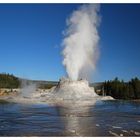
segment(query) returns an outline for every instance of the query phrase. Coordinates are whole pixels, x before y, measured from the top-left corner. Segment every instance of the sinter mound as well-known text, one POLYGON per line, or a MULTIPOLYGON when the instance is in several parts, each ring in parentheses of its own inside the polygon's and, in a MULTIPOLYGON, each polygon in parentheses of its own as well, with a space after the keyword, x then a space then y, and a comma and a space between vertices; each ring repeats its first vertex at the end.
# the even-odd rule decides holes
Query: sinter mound
POLYGON ((89 86, 89 84, 87 80, 83 80, 73 81, 67 78, 64 78, 60 79, 60 80, 57 86, 51 90, 51 94, 58 98, 65 99, 86 99, 97 98, 99 97, 95 92, 94 88, 89 86))

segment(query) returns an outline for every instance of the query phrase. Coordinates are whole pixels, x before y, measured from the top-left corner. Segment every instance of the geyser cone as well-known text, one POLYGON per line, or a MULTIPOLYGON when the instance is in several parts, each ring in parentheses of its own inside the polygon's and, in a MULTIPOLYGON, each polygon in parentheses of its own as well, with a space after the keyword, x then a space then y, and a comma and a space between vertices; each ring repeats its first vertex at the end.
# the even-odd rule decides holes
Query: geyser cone
POLYGON ((95 92, 93 87, 89 87, 88 81, 84 80, 73 81, 69 79, 64 78, 60 80, 58 85, 56 87, 52 92, 52 94, 53 94, 59 98, 64 99, 90 99, 93 97, 94 99, 97 95, 98 96, 95 92))

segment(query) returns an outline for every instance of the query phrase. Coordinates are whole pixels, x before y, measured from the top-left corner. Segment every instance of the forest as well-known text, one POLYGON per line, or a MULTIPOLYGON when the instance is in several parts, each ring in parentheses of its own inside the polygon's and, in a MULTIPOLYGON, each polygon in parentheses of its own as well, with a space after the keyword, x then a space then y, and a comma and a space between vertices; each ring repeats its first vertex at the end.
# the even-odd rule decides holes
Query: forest
POLYGON ((4 73, 0 73, 0 88, 8 88, 10 89, 19 88, 23 87, 23 83, 26 83, 26 86, 30 84, 36 84, 37 86, 38 87, 42 89, 48 89, 58 84, 56 83, 58 82, 50 81, 43 81, 39 80, 41 81, 33 80, 19 78, 13 75, 14 74, 4 73))
POLYGON ((12 88, 10 89, 14 88, 18 88, 20 86, 20 82, 19 78, 16 77, 12 74, 1 73, 0 76, 0 88, 12 88))
POLYGON ((102 90, 105 90, 101 92, 103 92, 107 95, 114 97, 116 99, 127 99, 125 100, 134 99, 140 99, 140 81, 137 77, 133 78, 130 81, 126 82, 122 81, 124 80, 119 80, 117 77, 113 80, 107 81, 106 80, 103 84, 102 90))

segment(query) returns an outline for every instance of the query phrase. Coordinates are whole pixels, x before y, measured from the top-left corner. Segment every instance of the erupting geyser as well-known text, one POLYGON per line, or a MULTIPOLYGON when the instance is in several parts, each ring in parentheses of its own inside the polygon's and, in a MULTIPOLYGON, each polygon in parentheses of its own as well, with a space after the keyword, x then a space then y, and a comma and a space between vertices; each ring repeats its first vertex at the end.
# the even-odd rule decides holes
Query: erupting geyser
POLYGON ((88 79, 87 74, 88 76, 89 72, 94 70, 95 68, 97 58, 98 54, 97 47, 99 38, 98 34, 97 27, 99 24, 99 18, 98 13, 99 9, 99 5, 98 5, 88 4, 90 5, 85 5, 81 6, 78 10, 74 11, 70 17, 67 21, 67 25, 68 27, 65 32, 65 37, 62 43, 64 47, 63 54, 64 58, 63 63, 66 68, 67 74, 68 74, 68 78, 64 78, 60 80, 59 84, 52 90, 51 91, 52 95, 54 95, 54 98, 65 99, 90 99, 93 97, 98 97, 98 96, 95 92, 93 87, 89 87, 88 81, 84 80, 77 80, 80 79, 88 79))
POLYGON ((91 4, 88 5, 85 5, 81 6, 78 10, 74 11, 70 17, 67 21, 67 25, 68 27, 65 31, 65 37, 62 43, 64 47, 63 54, 64 58, 63 63, 66 68, 66 73, 67 71, 68 78, 64 78, 60 80, 57 86, 51 90, 51 94, 54 95, 55 100, 56 99, 73 99, 71 100, 78 99, 82 100, 89 99, 94 99, 99 97, 95 92, 93 87, 90 87, 88 81, 86 80, 78 80, 81 79, 87 79, 88 77, 89 72, 94 70, 95 68, 98 53, 97 49, 98 43, 99 38, 97 28, 99 24, 99 17, 98 13, 99 9, 99 5, 91 4))
POLYGON ((16 98, 8 98, 8 100, 18 102, 32 102, 47 102, 60 103, 64 104, 64 103, 68 104, 68 99, 71 103, 69 104, 71 105, 75 102, 81 105, 81 103, 93 103, 93 99, 95 101, 99 99, 100 100, 108 100, 113 99, 112 97, 108 96, 103 97, 99 96, 95 93, 94 88, 89 86, 89 84, 87 80, 78 80, 81 79, 88 79, 88 74, 95 69, 96 63, 98 56, 98 45, 99 37, 98 33, 97 28, 99 24, 99 19, 100 19, 98 14, 99 10, 99 5, 95 4, 88 4, 90 5, 85 5, 81 6, 78 10, 74 11, 70 17, 67 21, 67 25, 68 27, 65 31, 65 37, 62 43, 64 47, 63 51, 64 61, 63 59, 63 64, 66 68, 66 73, 67 71, 68 78, 63 78, 59 81, 58 85, 45 92, 41 93, 37 92, 36 94, 32 94, 28 93, 33 96, 32 97, 23 95, 16 98), (78 102, 81 101, 83 102, 78 102))
POLYGON ((62 44, 64 47, 63 54, 64 58, 63 63, 66 68, 66 69, 68 76, 71 80, 75 80, 88 78, 88 74, 95 69, 96 62, 98 55, 98 42, 99 38, 97 28, 99 24, 99 18, 100 20, 98 13, 99 9, 99 5, 91 4, 87 5, 85 5, 81 6, 78 10, 74 11, 70 17, 67 21, 67 28, 65 31, 65 37, 62 43, 62 44))

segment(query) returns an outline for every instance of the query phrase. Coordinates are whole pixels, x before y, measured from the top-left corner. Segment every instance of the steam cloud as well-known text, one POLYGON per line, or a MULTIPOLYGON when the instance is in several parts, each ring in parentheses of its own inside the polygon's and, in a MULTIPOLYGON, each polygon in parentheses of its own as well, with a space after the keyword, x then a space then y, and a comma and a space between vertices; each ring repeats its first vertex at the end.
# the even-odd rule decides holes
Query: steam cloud
POLYGON ((98 4, 91 4, 87 5, 82 5, 78 10, 74 11, 70 17, 67 21, 67 28, 65 32, 65 37, 62 43, 63 47, 64 45, 63 55, 64 57, 63 64, 66 68, 67 73, 69 78, 72 80, 77 80, 80 78, 88 78, 87 75, 89 72, 94 70, 96 65, 96 63, 98 56, 98 45, 99 37, 97 29, 99 24, 100 19, 98 14, 100 7, 98 4))
POLYGON ((21 95, 25 97, 31 97, 35 92, 37 88, 37 84, 35 83, 30 82, 26 80, 22 80, 21 83, 21 95))

